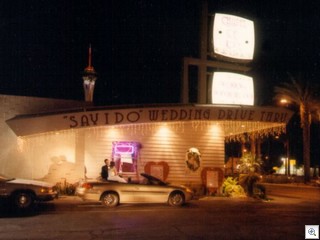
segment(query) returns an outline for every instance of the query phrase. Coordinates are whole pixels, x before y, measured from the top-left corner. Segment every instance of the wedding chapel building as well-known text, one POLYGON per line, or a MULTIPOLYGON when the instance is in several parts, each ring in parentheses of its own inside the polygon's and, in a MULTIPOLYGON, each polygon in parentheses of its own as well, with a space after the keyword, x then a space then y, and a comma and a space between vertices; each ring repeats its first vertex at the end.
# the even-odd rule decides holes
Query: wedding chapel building
MULTIPOLYGON (((122 107, 80 107, 81 103, 74 101, 65 101, 74 106, 68 109, 46 109, 46 112, 27 114, 19 114, 5 119, 7 127, 2 123, 2 141, 6 141, 5 147, 0 159, 2 172, 19 177, 44 180, 55 183, 64 180, 72 184, 82 179, 94 179, 99 177, 101 167, 105 158, 115 161, 118 169, 125 178, 138 179, 141 172, 146 172, 165 181, 214 188, 219 188, 223 180, 225 159, 225 140, 236 139, 244 133, 258 135, 278 134, 285 131, 286 125, 291 116, 290 112, 283 109, 269 108, 246 107, 187 104, 143 106, 122 107)), ((52 104, 60 100, 32 98, 28 105, 35 105, 42 101, 52 104)), ((9 98, 13 103, 21 103, 26 101, 15 101, 23 97, 1 96, 2 104, 9 98)))
MULTIPOLYGON (((189 103, 188 96, 189 91, 188 78, 182 82, 181 103, 174 104, 96 107, 92 106, 93 92, 97 75, 91 63, 91 46, 89 50, 89 64, 83 75, 83 85, 85 93, 85 101, 76 101, 0 95, 1 115, 1 134, 2 150, 0 156, 0 171, 11 176, 45 180, 53 183, 62 182, 75 183, 83 179, 95 179, 99 177, 101 168, 106 158, 115 161, 118 170, 126 179, 139 180, 140 173, 148 173, 165 181, 216 190, 220 188, 224 177, 225 153, 225 141, 238 140, 245 134, 252 139, 258 139, 270 135, 277 135, 285 132, 287 124, 293 113, 285 108, 271 107, 258 107, 253 104, 254 95, 253 78, 242 74, 251 69, 236 59, 249 62, 253 59, 254 39, 253 35, 254 29, 252 21, 235 16, 223 14, 215 14, 213 29, 214 34, 213 55, 223 55, 229 57, 229 64, 223 57, 221 61, 208 60, 207 35, 202 40, 200 59, 184 58, 183 74, 187 78, 189 65, 197 65, 199 69, 198 92, 197 104, 189 103), (236 34, 227 35, 233 39, 224 38, 223 33, 231 31, 236 34), (210 74, 210 82, 207 77, 209 68, 213 68, 214 72, 210 74), (238 44, 225 44, 231 41, 238 44), (210 91, 210 101, 207 99, 210 91)), ((203 24, 207 23, 208 13, 203 15, 203 24)), ((203 26, 202 31, 207 34, 207 26, 203 26)))

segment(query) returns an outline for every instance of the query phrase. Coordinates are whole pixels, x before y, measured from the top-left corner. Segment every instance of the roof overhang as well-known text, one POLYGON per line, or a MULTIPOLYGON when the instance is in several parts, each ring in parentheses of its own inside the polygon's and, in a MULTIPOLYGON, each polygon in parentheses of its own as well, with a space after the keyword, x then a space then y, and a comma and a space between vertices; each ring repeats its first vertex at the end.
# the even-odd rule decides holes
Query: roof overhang
POLYGON ((142 124, 168 123, 196 121, 197 122, 205 122, 212 121, 222 125, 224 129, 225 135, 227 137, 235 136, 240 134, 257 132, 261 133, 285 131, 285 126, 292 117, 293 112, 285 108, 267 107, 237 106, 231 105, 223 106, 222 105, 180 105, 152 106, 116 108, 91 108, 60 112, 36 114, 32 115, 20 115, 6 121, 7 123, 17 136, 25 136, 66 130, 77 129, 92 127, 102 127, 127 125, 142 124))

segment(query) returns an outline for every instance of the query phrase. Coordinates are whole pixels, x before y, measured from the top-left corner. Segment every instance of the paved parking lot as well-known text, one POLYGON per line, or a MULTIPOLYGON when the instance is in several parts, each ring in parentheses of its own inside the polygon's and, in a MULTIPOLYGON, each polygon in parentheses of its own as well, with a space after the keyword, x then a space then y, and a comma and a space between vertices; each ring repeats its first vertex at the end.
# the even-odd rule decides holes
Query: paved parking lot
MULTIPOLYGON (((175 208, 162 204, 123 204, 115 208, 106 208, 96 203, 83 202, 76 196, 64 196, 50 203, 40 204, 33 213, 23 215, 11 214, 1 214, 0 219, 0 239, 78 239, 90 239, 94 240, 101 239, 200 239, 278 239, 288 239, 292 240, 305 239, 305 224, 319 224, 320 214, 320 199, 309 199, 307 194, 296 196, 284 196, 275 194, 270 196, 269 201, 264 201, 248 198, 203 197, 188 204, 181 208, 175 208)), ((317 194, 318 189, 314 189, 317 194)))

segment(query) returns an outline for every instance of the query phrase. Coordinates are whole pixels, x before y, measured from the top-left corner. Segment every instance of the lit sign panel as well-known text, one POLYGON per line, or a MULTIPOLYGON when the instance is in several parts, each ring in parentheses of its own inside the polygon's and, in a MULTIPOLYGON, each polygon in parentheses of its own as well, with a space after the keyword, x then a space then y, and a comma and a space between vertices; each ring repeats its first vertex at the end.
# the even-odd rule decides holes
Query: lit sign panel
POLYGON ((252 77, 246 76, 245 75, 226 72, 215 72, 212 79, 212 103, 217 104, 225 104, 248 105, 254 105, 254 90, 253 81, 252 77))
POLYGON ((254 25, 253 21, 243 18, 231 15, 217 13, 214 18, 213 31, 213 49, 215 54, 230 58, 242 60, 249 61, 253 59, 254 49, 254 25))
POLYGON ((115 153, 120 154, 133 154, 134 152, 134 146, 131 145, 119 144, 115 146, 115 153))

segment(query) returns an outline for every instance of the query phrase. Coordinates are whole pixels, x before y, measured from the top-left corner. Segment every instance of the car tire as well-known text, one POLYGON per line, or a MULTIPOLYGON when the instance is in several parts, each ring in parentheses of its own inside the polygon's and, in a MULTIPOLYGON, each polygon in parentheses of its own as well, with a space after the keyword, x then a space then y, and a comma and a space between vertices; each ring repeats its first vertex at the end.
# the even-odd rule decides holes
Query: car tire
POLYGON ((179 192, 174 192, 170 194, 168 201, 169 205, 172 206, 178 207, 183 205, 185 202, 185 198, 183 193, 179 192))
POLYGON ((102 195, 101 200, 102 205, 108 207, 116 207, 119 203, 119 198, 118 194, 111 192, 110 193, 106 193, 102 195))
POLYGON ((32 193, 24 192, 18 192, 13 195, 13 204, 15 208, 22 210, 26 209, 30 209, 33 206, 34 202, 34 195, 32 193))

